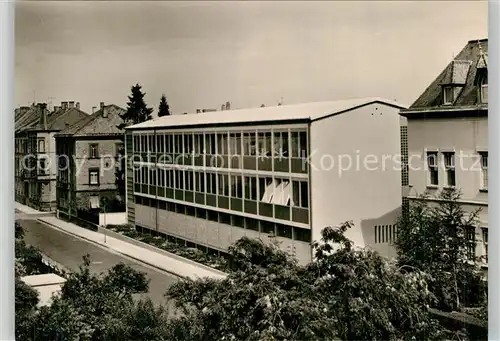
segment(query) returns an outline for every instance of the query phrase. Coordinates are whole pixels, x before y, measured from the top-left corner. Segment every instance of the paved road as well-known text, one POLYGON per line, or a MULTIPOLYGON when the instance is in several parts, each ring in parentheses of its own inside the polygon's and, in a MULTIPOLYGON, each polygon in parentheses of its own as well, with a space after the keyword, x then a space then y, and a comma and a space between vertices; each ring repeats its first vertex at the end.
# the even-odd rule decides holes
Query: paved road
POLYGON ((178 278, 172 275, 153 268, 122 255, 117 254, 86 241, 72 236, 35 220, 20 220, 21 224, 25 231, 25 239, 26 243, 37 247, 47 256, 71 270, 76 270, 83 261, 82 257, 86 254, 89 254, 92 262, 91 271, 98 273, 104 272, 120 262, 127 264, 137 270, 145 273, 150 280, 150 289, 148 294, 138 295, 141 297, 145 295, 149 296, 154 302, 165 303, 166 301, 163 296, 168 286, 176 282, 178 278))

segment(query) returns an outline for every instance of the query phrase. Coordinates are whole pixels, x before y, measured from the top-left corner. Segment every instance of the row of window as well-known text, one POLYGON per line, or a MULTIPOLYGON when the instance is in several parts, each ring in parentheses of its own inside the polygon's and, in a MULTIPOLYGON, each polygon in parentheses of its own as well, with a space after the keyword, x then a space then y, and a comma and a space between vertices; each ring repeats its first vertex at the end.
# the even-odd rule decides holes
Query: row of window
POLYGON ((32 138, 28 139, 25 138, 21 139, 16 139, 15 142, 15 152, 18 153, 22 153, 27 154, 29 149, 35 149, 35 148, 31 148, 36 145, 36 150, 38 153, 45 153, 45 140, 44 138, 40 138, 36 139, 32 138))
POLYGON ((311 242, 311 230, 307 229, 250 218, 237 215, 220 212, 212 210, 159 200, 147 198, 139 196, 135 196, 135 200, 136 204, 152 207, 198 218, 247 229, 258 232, 305 242, 311 242))
POLYGON ((309 208, 309 190, 307 181, 293 180, 278 178, 250 176, 246 175, 235 175, 224 173, 208 173, 189 170, 140 167, 142 168, 134 170, 134 183, 139 184, 157 186, 161 188, 170 188, 224 196, 241 199, 245 199, 288 206, 295 206, 305 208, 309 208))
POLYGON ((165 153, 186 154, 233 155, 258 156, 275 156, 305 158, 307 157, 308 144, 306 131, 287 131, 262 132, 250 131, 238 131, 207 133, 188 133, 188 132, 168 134, 148 134, 134 135, 133 144, 134 153, 165 153))
MULTIPOLYGON (((89 158, 98 158, 100 157, 99 150, 99 144, 97 143, 93 143, 89 144, 89 152, 88 154, 89 158)), ((121 142, 117 142, 119 143, 115 143, 115 156, 119 156, 124 147, 124 144, 121 142)))
MULTIPOLYGON (((440 154, 442 154, 445 171, 445 185, 451 187, 456 186, 456 179, 455 156, 455 152, 444 152, 440 154)), ((439 185, 439 171, 438 152, 427 152, 428 182, 430 185, 437 186, 439 185)), ((479 152, 480 160, 482 189, 488 189, 488 152, 479 152)))

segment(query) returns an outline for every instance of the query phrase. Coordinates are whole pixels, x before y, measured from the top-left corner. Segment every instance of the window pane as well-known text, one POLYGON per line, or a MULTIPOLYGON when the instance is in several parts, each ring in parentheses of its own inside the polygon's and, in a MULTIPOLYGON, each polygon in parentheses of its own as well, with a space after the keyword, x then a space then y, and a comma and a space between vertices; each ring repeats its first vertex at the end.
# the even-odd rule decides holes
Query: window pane
POLYGON ((307 152, 308 148, 307 137, 307 133, 305 132, 301 132, 299 133, 300 143, 300 154, 299 156, 304 158, 308 156, 307 152))
POLYGON ((301 205, 299 206, 306 208, 308 208, 308 194, 309 196, 308 189, 308 183, 304 181, 303 180, 300 184, 301 186, 300 193, 301 205))
POLYGON ((298 157, 300 156, 299 145, 299 133, 297 132, 291 132, 291 156, 294 157, 298 157))
POLYGON ((289 155, 289 145, 288 132, 282 132, 281 135, 282 142, 281 143, 281 152, 284 157, 288 157, 289 155))
POLYGON ((293 181, 292 184, 292 199, 293 203, 292 206, 299 206, 301 205, 300 196, 300 185, 299 181, 293 181))

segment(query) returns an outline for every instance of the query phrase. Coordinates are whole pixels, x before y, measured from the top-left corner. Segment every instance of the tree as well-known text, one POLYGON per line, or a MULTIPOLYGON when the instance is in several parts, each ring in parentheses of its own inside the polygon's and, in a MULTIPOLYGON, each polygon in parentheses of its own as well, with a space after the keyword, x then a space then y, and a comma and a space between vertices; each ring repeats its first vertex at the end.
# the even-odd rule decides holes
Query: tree
MULTIPOLYGON (((22 327, 30 332, 23 334, 23 340, 151 340, 163 340, 157 336, 166 322, 161 311, 148 302, 137 304, 133 299, 133 294, 147 292, 149 283, 144 274, 137 271, 124 264, 119 264, 115 266, 105 274, 94 274, 89 270, 90 258, 86 256, 83 264, 78 271, 70 274, 62 288, 61 295, 53 298, 51 305, 33 311, 27 320, 31 323, 28 327, 24 321, 16 321, 16 326, 22 327), (159 320, 152 321, 149 317, 157 312, 159 320)), ((16 291, 16 297, 24 297, 29 295, 21 296, 22 290, 16 291)))
POLYGON ((431 274, 430 289, 438 299, 436 307, 442 310, 459 310, 465 306, 476 305, 483 301, 486 294, 487 283, 483 281, 481 273, 475 255, 475 241, 469 238, 475 234, 474 229, 478 224, 478 216, 479 210, 467 213, 460 202, 461 192, 454 190, 444 190, 438 194, 434 204, 428 200, 428 194, 424 193, 419 200, 412 202, 406 214, 402 215, 398 223, 398 237, 395 242, 398 252, 399 265, 409 269, 413 268, 431 274))
POLYGON ((145 93, 141 91, 142 87, 138 84, 131 87, 131 94, 132 95, 128 96, 127 108, 126 112, 121 115, 122 120, 125 122, 118 127, 122 129, 126 126, 132 124, 136 124, 144 122, 152 119, 153 108, 147 107, 147 106, 144 100, 145 93))
POLYGON ((159 117, 166 116, 170 115, 169 106, 167 102, 166 96, 163 94, 161 98, 158 110, 158 115, 159 117))
POLYGON ((440 325, 430 315, 428 308, 434 296, 427 290, 426 274, 422 272, 407 273, 374 252, 367 250, 355 250, 343 233, 352 225, 347 222, 336 227, 326 227, 322 233, 322 240, 314 244, 317 261, 305 266, 299 266, 290 256, 273 245, 266 245, 260 241, 243 238, 230 248, 231 270, 227 278, 223 280, 200 279, 196 281, 184 280, 173 285, 167 292, 167 296, 175 301, 183 315, 169 321, 172 339, 193 340, 350 340, 382 340, 415 339, 443 340, 446 336, 440 325))

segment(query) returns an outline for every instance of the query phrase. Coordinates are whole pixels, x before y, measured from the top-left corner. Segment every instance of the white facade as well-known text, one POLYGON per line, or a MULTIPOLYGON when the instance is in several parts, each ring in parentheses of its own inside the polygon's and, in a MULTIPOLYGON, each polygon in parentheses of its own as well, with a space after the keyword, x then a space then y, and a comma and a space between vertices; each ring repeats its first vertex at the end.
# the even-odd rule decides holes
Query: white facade
POLYGON ((453 117, 445 118, 408 119, 409 172, 410 186, 408 198, 415 200, 417 196, 426 192, 432 197, 438 194, 438 192, 449 187, 447 170, 445 164, 445 153, 455 153, 455 186, 450 186, 460 190, 462 194, 461 200, 467 213, 479 210, 479 225, 476 229, 476 257, 485 256, 487 248, 487 238, 484 234, 488 227, 488 211, 487 168, 483 166, 482 157, 488 153, 488 122, 487 117, 453 117), (437 153, 437 181, 431 181, 427 158, 428 153, 437 153))
POLYGON ((311 217, 313 232, 313 240, 319 240, 322 227, 338 225, 345 221, 353 221, 354 227, 347 231, 347 236, 359 247, 369 246, 388 256, 394 255, 388 238, 383 242, 375 239, 375 232, 378 226, 389 226, 392 230, 401 212, 402 198, 401 191, 400 124, 405 121, 400 122, 399 112, 400 108, 380 103, 374 103, 353 110, 347 113, 320 120, 311 124, 311 187, 312 205, 311 217))

